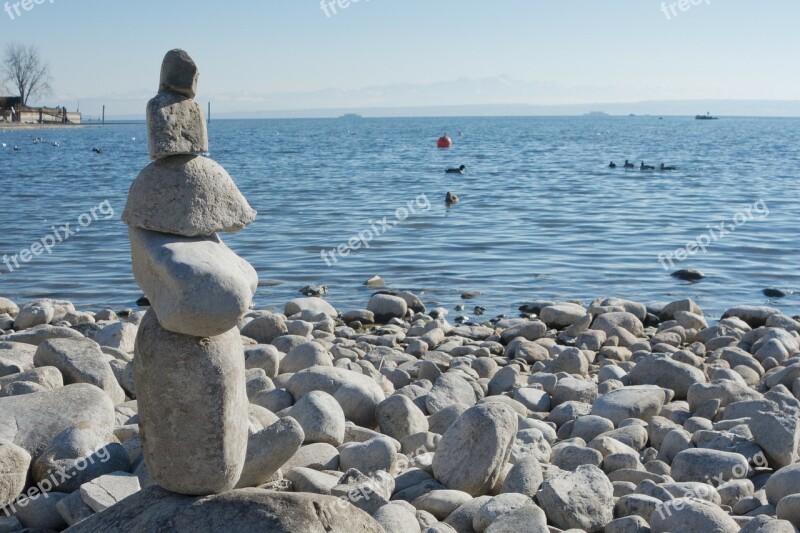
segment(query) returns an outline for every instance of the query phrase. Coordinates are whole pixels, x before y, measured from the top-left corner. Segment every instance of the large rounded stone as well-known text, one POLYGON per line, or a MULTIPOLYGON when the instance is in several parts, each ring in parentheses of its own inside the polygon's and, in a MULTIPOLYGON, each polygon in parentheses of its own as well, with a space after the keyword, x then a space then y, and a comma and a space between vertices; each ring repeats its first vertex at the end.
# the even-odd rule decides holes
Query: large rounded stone
POLYGON ((166 54, 162 62, 159 91, 169 91, 184 95, 189 98, 194 98, 197 91, 197 82, 199 75, 199 71, 197 65, 187 52, 181 49, 173 49, 166 54))
POLYGON ((427 410, 431 415, 435 414, 445 408, 458 404, 472 406, 477 402, 476 392, 469 382, 459 375, 455 373, 445 373, 438 378, 433 387, 428 394, 425 401, 427 410))
POLYGON ((360 426, 367 427, 375 427, 375 409, 378 404, 385 399, 385 394, 379 385, 369 377, 346 369, 331 367, 314 367, 309 369, 298 372, 291 377, 286 387, 293 397, 298 400, 312 391, 319 390, 326 392, 334 397, 341 406, 346 418, 360 426))
POLYGON ((408 309, 407 303, 404 299, 386 294, 377 294, 371 297, 367 309, 374 314, 376 323, 387 323, 393 318, 404 318, 408 309))
POLYGON ((74 384, 53 390, 0 399, 0 439, 6 439, 25 449, 33 457, 38 457, 58 434, 69 428, 85 426, 92 426, 100 430, 113 430, 116 421, 114 406, 109 397, 97 387, 87 384, 74 384))
POLYGON ((665 502, 657 506, 651 517, 651 529, 653 533, 661 533, 690 531, 724 533, 735 533, 740 531, 739 525, 718 506, 702 500, 687 498, 681 498, 665 502))
POLYGON ((256 215, 225 170, 213 160, 201 156, 181 155, 155 161, 143 170, 131 186, 122 219, 128 226, 186 237, 211 236, 217 232, 236 232, 252 223, 256 215))
POLYGON ((784 467, 772 474, 765 485, 765 489, 768 500, 771 505, 776 505, 785 497, 792 494, 800 494, 800 462, 789 466, 784 467))
POLYGON ((28 471, 31 461, 31 456, 27 451, 7 440, 0 439, 0 508, 14 501, 17 496, 22 492, 25 487, 28 471))
POLYGON ((542 308, 539 314, 542 321, 550 327, 559 328, 570 326, 588 314, 586 310, 582 305, 570 303, 563 303, 542 308))
POLYGON ((236 255, 215 235, 208 237, 183 237, 129 227, 134 278, 147 295, 161 325, 169 331, 200 337, 209 337, 223 334, 236 326, 240 318, 249 308, 258 283, 257 274, 251 265, 236 255))
POLYGON ((298 400, 296 404, 288 410, 287 416, 294 418, 302 427, 305 437, 304 443, 308 444, 320 442, 338 446, 344 442, 345 432, 345 415, 341 407, 331 395, 322 391, 311 391, 298 400))
POLYGON ((303 430, 299 423, 290 417, 286 417, 279 420, 260 431, 251 435, 248 442, 246 459, 242 474, 237 484, 237 488, 253 487, 267 483, 278 470, 298 451, 304 440, 303 430))
POLYGON ((675 391, 675 400, 686 400, 689 390, 695 383, 706 383, 706 377, 703 371, 687 364, 676 361, 666 355, 658 354, 651 354, 638 361, 636 365, 629 374, 632 385, 654 385, 675 391))
POLYGON ((529 455, 518 459, 514 465, 507 474, 501 489, 501 493, 518 493, 527 495, 531 498, 535 497, 543 481, 543 475, 542 468, 538 460, 533 456, 529 455))
POLYGON ((637 387, 625 387, 605 394, 595 401, 591 410, 591 414, 611 420, 616 427, 624 420, 630 418, 636 418, 647 421, 659 413, 666 400, 665 391, 659 387, 651 386, 639 386, 637 387))
POLYGON ((376 415, 381 432, 399 441, 408 436, 428 431, 429 427, 428 421, 423 412, 406 396, 399 394, 395 394, 382 402, 377 406, 376 415))
POLYGON ((34 358, 34 364, 38 367, 50 366, 60 369, 65 384, 86 383, 94 385, 106 392, 115 404, 125 402, 125 393, 118 383, 112 369, 100 347, 97 343, 89 339, 51 339, 39 345, 34 358))
POLYGON ((29 344, 18 343, 14 342, 0 342, 0 377, 2 377, 27 371, 34 368, 33 358, 37 348, 29 344))
POLYGON ((291 349, 281 361, 280 366, 280 372, 284 374, 295 373, 316 366, 333 366, 333 361, 331 356, 326 349, 316 342, 308 342, 291 349))
POLYGON ((720 407, 723 408, 732 403, 750 400, 761 400, 763 395, 745 384, 726 380, 715 380, 709 383, 698 383, 690 387, 687 395, 690 411, 694 412, 702 405, 710 400, 716 399, 720 400, 720 407))
POLYGON ((612 312, 599 315, 592 324, 591 329, 596 330, 604 331, 607 335, 611 336, 616 333, 616 328, 620 328, 626 330, 636 337, 642 337, 644 334, 644 328, 640 320, 634 314, 626 312, 612 312))
POLYGON ((346 500, 324 495, 266 491, 261 489, 240 489, 217 495, 198 498, 169 493, 158 487, 150 487, 125 499, 102 513, 96 514, 73 526, 70 533, 106 533, 110 531, 121 533, 132 533, 146 531, 190 531, 194 533, 217 533, 221 531, 266 531, 276 533, 325 533, 339 531, 353 533, 385 533, 380 525, 366 513, 358 509, 346 500))
POLYGON ((433 460, 433 471, 436 478, 450 489, 458 490, 477 496, 487 494, 497 482, 510 455, 512 446, 518 427, 517 416, 514 411, 504 405, 496 403, 486 403, 470 408, 447 430, 439 444, 433 460))
POLYGON ((352 468, 366 474, 378 471, 391 471, 395 466, 397 451, 391 439, 381 435, 368 440, 362 443, 350 443, 340 448, 340 470, 346 471, 352 468))
POLYGON ((35 459, 32 470, 34 480, 40 483, 49 479, 52 489, 59 492, 70 493, 80 489, 81 485, 103 475, 119 471, 131 471, 131 465, 127 452, 112 432, 106 429, 99 429, 89 426, 66 429, 57 436, 44 452, 35 459))
POLYGON ((332 318, 336 318, 339 314, 334 307, 329 303, 321 298, 313 297, 292 299, 284 305, 285 316, 291 316, 302 313, 304 311, 309 311, 315 313, 322 313, 327 315, 332 318))
POLYGON ((600 531, 607 524, 613 520, 614 496, 614 487, 602 470, 594 466, 587 465, 578 467, 574 472, 563 472, 547 478, 543 483, 538 498, 539 503, 552 523, 562 529, 581 529, 589 532, 600 531))
POLYGON ((149 310, 139 327, 134 364, 143 451, 149 472, 155 481, 164 488, 182 494, 212 494, 232 489, 238 481, 244 464, 248 439, 248 403, 245 386, 244 352, 238 329, 233 329, 222 335, 209 338, 193 337, 170 332, 160 326, 154 312, 149 310))
POLYGON ((741 454, 702 448, 692 448, 679 452, 673 459, 671 471, 671 476, 678 482, 701 482, 716 485, 729 480, 747 477, 750 470, 747 458, 741 454))
POLYGON ((284 335, 288 334, 288 329, 283 318, 276 315, 269 314, 269 315, 260 316, 247 323, 242 330, 242 335, 251 338, 264 345, 270 345, 275 339, 284 335))

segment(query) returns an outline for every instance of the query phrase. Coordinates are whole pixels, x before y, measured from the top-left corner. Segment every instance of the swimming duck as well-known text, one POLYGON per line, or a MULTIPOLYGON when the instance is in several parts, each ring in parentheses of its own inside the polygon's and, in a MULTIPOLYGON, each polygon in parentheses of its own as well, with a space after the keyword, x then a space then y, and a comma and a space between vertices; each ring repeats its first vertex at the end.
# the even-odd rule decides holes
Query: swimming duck
POLYGON ((461 165, 460 167, 456 168, 448 168, 446 171, 447 174, 465 174, 466 170, 466 169, 465 165, 461 165))
POLYGON ((101 154, 103 150, 98 147, 93 147, 92 150, 94 153, 101 154))
POLYGON ((19 151, 19 147, 16 145, 15 144, 14 149, 15 151, 19 151))
POLYGON ((451 192, 447 192, 446 196, 445 201, 447 205, 453 205, 459 202, 460 198, 458 196, 451 192))
POLYGON ((660 170, 663 171, 672 171, 677 170, 677 167, 673 166, 666 166, 663 162, 660 166, 660 170))
POLYGON ((617 168, 617 166, 612 160, 608 166, 608 168, 615 169, 617 168))
POLYGON ((654 171, 655 169, 655 167, 653 166, 647 165, 642 161, 640 168, 641 171, 654 171))
POLYGON ((633 169, 635 168, 633 163, 631 163, 626 159, 624 164, 624 168, 627 169, 633 169))

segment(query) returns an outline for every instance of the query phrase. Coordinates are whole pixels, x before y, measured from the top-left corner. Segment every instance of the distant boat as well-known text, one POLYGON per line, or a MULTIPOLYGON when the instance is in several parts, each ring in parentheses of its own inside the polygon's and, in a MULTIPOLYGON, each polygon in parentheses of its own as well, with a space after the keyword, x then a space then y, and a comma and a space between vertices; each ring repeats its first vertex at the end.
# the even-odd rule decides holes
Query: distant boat
POLYGON ((351 120, 363 119, 364 117, 358 114, 354 113, 349 113, 343 115, 339 117, 340 119, 351 120))
POLYGON ((591 116, 602 117, 606 117, 610 116, 609 114, 601 111, 594 111, 586 113, 585 112, 584 116, 591 117, 591 116))
POLYGON ((713 117, 710 113, 709 111, 706 115, 696 115, 695 119, 698 120, 718 120, 718 117, 713 117))

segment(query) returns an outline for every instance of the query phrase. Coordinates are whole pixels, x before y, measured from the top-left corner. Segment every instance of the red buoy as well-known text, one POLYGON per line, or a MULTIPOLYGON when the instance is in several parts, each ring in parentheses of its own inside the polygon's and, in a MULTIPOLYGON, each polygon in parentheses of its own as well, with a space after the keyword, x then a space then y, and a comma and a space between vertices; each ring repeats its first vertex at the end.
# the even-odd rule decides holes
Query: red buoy
POLYGON ((445 135, 441 137, 438 140, 437 144, 438 148, 443 149, 451 148, 453 144, 453 142, 451 138, 445 135))

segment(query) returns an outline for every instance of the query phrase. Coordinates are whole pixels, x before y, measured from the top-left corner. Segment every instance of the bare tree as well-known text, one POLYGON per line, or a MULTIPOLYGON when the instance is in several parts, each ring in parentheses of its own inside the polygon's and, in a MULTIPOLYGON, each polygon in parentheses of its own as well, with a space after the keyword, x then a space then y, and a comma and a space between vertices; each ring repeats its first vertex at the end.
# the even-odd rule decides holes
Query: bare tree
POLYGON ((23 105, 27 105, 28 99, 32 96, 44 96, 51 93, 51 78, 49 67, 41 58, 38 48, 34 45, 27 46, 17 43, 10 43, 6 47, 2 62, 2 68, 5 78, 10 85, 18 91, 23 105))

